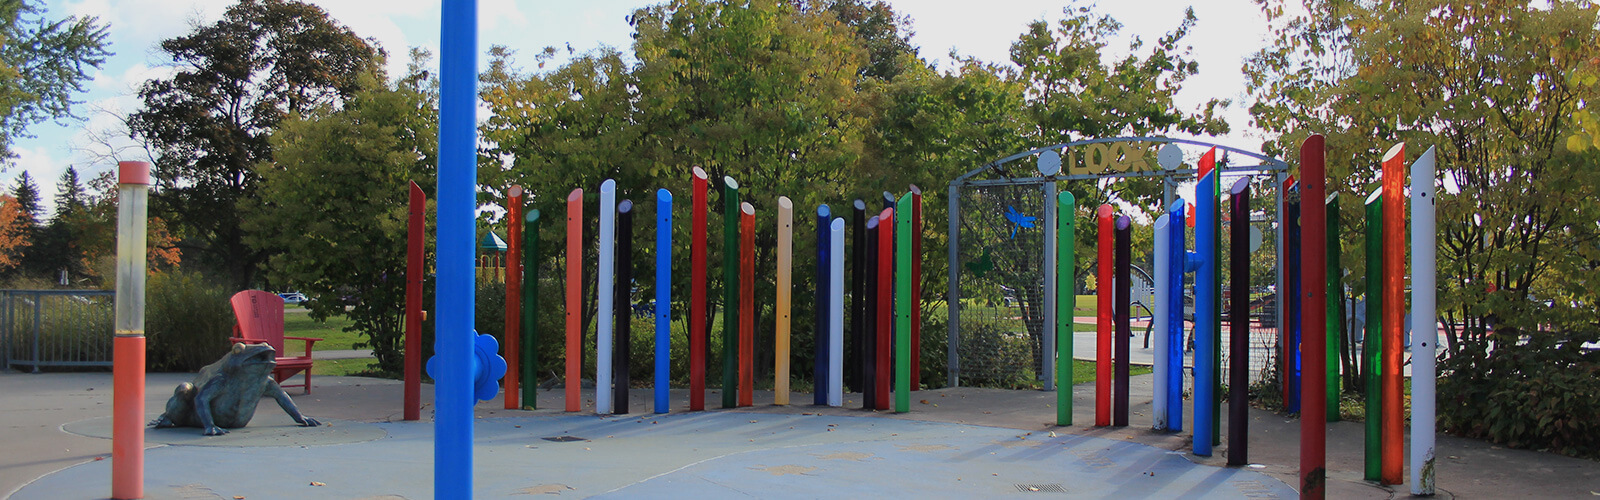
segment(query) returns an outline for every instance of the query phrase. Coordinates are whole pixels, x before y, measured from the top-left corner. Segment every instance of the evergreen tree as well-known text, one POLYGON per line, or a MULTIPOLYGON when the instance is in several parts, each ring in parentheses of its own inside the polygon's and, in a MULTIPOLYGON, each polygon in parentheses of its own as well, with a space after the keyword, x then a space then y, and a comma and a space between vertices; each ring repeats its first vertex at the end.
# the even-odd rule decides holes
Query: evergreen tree
POLYGON ((65 218, 69 218, 86 207, 85 189, 75 168, 69 166, 58 182, 57 191, 55 198, 56 208, 52 221, 59 221, 65 218))
POLYGON ((16 185, 13 189, 12 194, 19 205, 28 216, 30 225, 36 225, 41 215, 39 203, 39 194, 37 185, 28 172, 24 170, 18 177, 16 185))

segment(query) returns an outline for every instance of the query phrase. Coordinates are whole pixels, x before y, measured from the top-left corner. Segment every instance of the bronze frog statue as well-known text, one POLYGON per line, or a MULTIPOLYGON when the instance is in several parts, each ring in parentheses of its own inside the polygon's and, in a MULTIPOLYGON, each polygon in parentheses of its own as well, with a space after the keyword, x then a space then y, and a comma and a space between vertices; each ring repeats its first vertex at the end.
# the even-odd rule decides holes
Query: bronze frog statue
POLYGON ((289 396, 272 377, 276 364, 276 352, 270 345, 236 343, 223 358, 202 368, 192 382, 180 384, 166 405, 165 412, 150 424, 157 428, 174 427, 201 427, 207 436, 226 434, 232 429, 245 427, 253 417, 258 403, 263 397, 272 396, 286 413, 302 426, 309 427, 321 425, 317 420, 303 416, 289 396))

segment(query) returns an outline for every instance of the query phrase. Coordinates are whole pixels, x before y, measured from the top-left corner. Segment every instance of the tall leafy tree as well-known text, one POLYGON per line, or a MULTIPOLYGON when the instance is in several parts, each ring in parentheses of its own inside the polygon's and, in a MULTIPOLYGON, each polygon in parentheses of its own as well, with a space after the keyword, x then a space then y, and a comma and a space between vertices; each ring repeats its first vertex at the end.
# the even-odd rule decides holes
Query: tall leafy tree
MULTIPOLYGON (((1322 133, 1329 139, 1329 191, 1342 191, 1357 201, 1378 186, 1380 157, 1393 143, 1406 142, 1408 163, 1429 147, 1437 147, 1438 306, 1448 352, 1439 389, 1441 428, 1512 444, 1594 455, 1593 419, 1576 418, 1595 412, 1565 406, 1568 402, 1594 400, 1584 392, 1596 365, 1577 346, 1600 339, 1600 287, 1600 201, 1600 177, 1594 174, 1598 153, 1585 142, 1585 105, 1599 97, 1590 74, 1600 56, 1600 8, 1591 2, 1451 0, 1392 2, 1314 0, 1300 6, 1272 0, 1262 6, 1273 24, 1273 42, 1246 62, 1254 121, 1271 135, 1264 150, 1289 153, 1307 134, 1322 133), (1585 381, 1569 386, 1561 377, 1568 374, 1585 381)), ((1352 268, 1344 284, 1360 291, 1366 263, 1346 261, 1352 268)), ((1347 253, 1362 240, 1359 225, 1350 225, 1343 237, 1347 253)), ((1361 221, 1359 203, 1343 203, 1345 221, 1361 221)))
POLYGON ((245 203, 246 242, 252 247, 272 252, 267 275, 275 282, 292 284, 313 299, 308 305, 314 319, 343 314, 354 320, 348 330, 363 334, 385 371, 402 371, 402 336, 405 300, 408 182, 415 181, 430 193, 436 185, 437 97, 427 73, 419 68, 426 54, 415 52, 412 72, 389 89, 375 72, 363 76, 364 89, 354 94, 341 111, 326 105, 283 121, 272 137, 275 162, 257 164, 261 196, 245 203), (347 312, 344 296, 356 299, 347 312))
POLYGON ((74 118, 72 94, 84 91, 83 83, 93 77, 89 73, 102 64, 110 53, 106 25, 92 16, 51 19, 41 4, 26 0, 0 0, 0 150, 9 158, 12 139, 26 135, 25 127, 50 119, 74 118))
POLYGON ((267 253, 245 245, 240 205, 256 197, 261 176, 253 166, 273 160, 270 136, 284 118, 328 107, 337 108, 360 89, 359 77, 374 70, 382 51, 330 18, 322 8, 290 0, 240 0, 215 23, 196 27, 190 34, 162 41, 161 50, 179 69, 173 77, 148 81, 139 92, 145 107, 129 118, 131 132, 149 143, 156 154, 157 189, 151 200, 156 213, 171 221, 183 239, 179 246, 205 266, 225 273, 231 285, 241 288, 256 285, 256 268, 267 260, 267 253))
POLYGON ((22 263, 23 251, 33 244, 26 227, 27 220, 30 218, 15 197, 8 195, 0 195, 0 274, 8 274, 19 268, 22 263))
POLYGON ((30 260, 35 267, 36 272, 53 280, 58 278, 60 272, 67 272, 69 280, 80 278, 85 269, 82 263, 82 246, 79 239, 88 223, 86 207, 85 189, 75 167, 69 166, 58 181, 54 212, 48 225, 42 228, 30 260))

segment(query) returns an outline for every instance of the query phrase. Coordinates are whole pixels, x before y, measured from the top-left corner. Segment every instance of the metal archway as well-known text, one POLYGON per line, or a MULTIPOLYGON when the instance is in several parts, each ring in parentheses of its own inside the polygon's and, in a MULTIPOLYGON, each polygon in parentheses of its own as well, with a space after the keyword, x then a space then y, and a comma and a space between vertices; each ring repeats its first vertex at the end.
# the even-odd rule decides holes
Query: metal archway
MULTIPOLYGON (((947 372, 949 386, 959 387, 961 379, 961 312, 962 308, 960 242, 963 188, 1037 187, 1044 200, 1054 199, 1059 181, 1137 178, 1161 178, 1163 182, 1163 206, 1170 203, 1178 180, 1197 177, 1196 169, 1183 164, 1183 146, 1195 146, 1190 150, 1203 153, 1205 149, 1216 148, 1233 159, 1248 159, 1237 165, 1218 164, 1219 175, 1270 175, 1276 186, 1284 180, 1290 167, 1288 163, 1261 153, 1194 139, 1158 137, 1114 137, 1067 142, 1016 153, 980 166, 950 181, 949 206, 947 320, 947 372), (1180 162, 1162 161, 1159 157, 1177 150, 1180 162)), ((1055 304, 1055 203, 1042 203, 1042 225, 1047 228, 1038 261, 1044 282, 1041 286, 1043 304, 1055 304)), ((1039 352, 1052 354, 1055 350, 1055 312, 1053 307, 1043 307, 1039 352)), ((1054 390, 1054 366, 1039 355, 1035 369, 1045 390, 1054 390)), ((1282 303, 1285 288, 1282 264, 1275 266, 1276 302, 1282 303)), ((1279 225, 1276 236, 1277 263, 1284 262, 1283 228, 1279 225)), ((1282 214, 1284 201, 1282 189, 1276 189, 1275 213, 1282 214)), ((1276 324, 1283 325, 1282 308, 1275 308, 1276 324)))

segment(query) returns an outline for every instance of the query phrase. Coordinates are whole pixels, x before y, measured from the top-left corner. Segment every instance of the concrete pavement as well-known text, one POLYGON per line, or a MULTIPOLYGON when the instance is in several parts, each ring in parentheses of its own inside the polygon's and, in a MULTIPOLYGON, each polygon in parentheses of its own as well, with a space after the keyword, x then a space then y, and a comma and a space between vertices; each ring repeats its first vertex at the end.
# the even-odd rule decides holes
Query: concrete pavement
MULTIPOLYGON (((581 496, 611 495, 726 496, 737 494, 806 497, 835 494, 966 497, 1032 493, 1026 486, 1093 497, 1286 497, 1298 483, 1298 420, 1251 410, 1250 469, 1224 469, 1227 442, 1209 459, 1188 454, 1190 435, 1149 432, 1149 376, 1133 378, 1130 428, 1092 428, 1093 386, 1074 387, 1075 427, 1054 427, 1054 393, 964 388, 915 391, 911 413, 898 415, 858 410, 859 395, 848 395, 846 408, 770 405, 770 391, 756 391, 757 406, 737 410, 683 411, 686 391, 673 390, 674 413, 664 416, 648 415, 649 389, 633 391, 629 416, 596 417, 592 413, 592 391, 585 391, 585 413, 561 413, 560 389, 541 391, 538 411, 504 410, 498 400, 478 404, 476 493, 482 498, 541 493, 581 496), (573 435, 588 441, 562 443, 542 439, 573 435)), ((294 395, 303 412, 333 425, 317 429, 295 428, 273 404, 262 405, 252 426, 219 438, 199 438, 197 429, 151 430, 148 441, 146 482, 150 497, 247 498, 431 498, 431 424, 400 422, 400 382, 354 377, 317 377, 313 395, 294 395)), ((18 499, 102 497, 109 493, 109 440, 97 436, 110 406, 109 373, 4 374, 0 374, 0 438, 9 452, 0 455, 0 491, 18 499)), ((1494 498, 1513 496, 1585 497, 1600 489, 1600 463, 1440 436, 1438 482, 1441 497, 1494 498)), ((1345 422, 1329 425, 1330 498, 1379 498, 1404 495, 1406 487, 1382 488, 1360 481, 1362 424, 1345 422)), ((190 379, 189 374, 150 374, 146 407, 154 417, 175 384, 190 379)), ((795 402, 810 402, 810 395, 794 394, 795 402)), ((715 408, 719 393, 711 391, 707 399, 715 408)))

